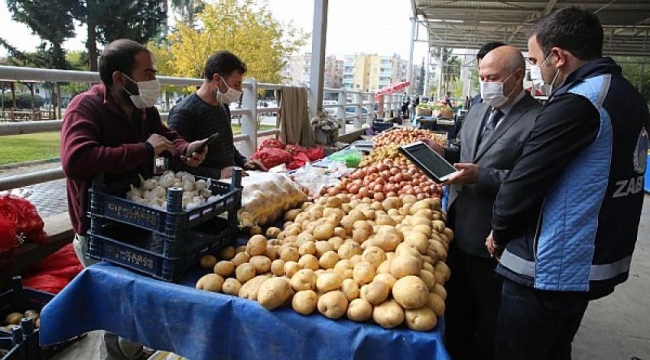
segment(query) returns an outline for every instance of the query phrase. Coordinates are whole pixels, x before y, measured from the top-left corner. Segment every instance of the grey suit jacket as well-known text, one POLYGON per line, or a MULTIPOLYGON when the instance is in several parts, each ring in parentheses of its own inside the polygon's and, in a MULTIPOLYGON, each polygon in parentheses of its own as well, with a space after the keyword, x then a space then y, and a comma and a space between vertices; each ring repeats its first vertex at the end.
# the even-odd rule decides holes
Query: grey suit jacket
POLYGON ((455 241, 460 250, 473 256, 490 257, 484 244, 491 230, 492 209, 500 184, 508 175, 516 160, 521 155, 523 142, 527 139, 542 105, 527 93, 499 123, 494 132, 477 146, 485 117, 491 107, 484 103, 475 104, 468 113, 459 135, 459 144, 455 149, 445 149, 445 158, 451 162, 474 163, 478 165, 478 178, 477 183, 451 186, 449 197, 449 217, 452 221, 451 225, 455 232, 455 241))

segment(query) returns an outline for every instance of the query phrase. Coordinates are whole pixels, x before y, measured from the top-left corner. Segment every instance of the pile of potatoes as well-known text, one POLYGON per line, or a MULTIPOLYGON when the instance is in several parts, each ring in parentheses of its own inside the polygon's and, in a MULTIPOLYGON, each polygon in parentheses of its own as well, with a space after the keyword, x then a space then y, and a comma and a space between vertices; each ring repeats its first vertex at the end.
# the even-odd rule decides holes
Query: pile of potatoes
POLYGON ((334 196, 326 196, 285 213, 284 229, 269 228, 265 235, 253 235, 245 246, 225 248, 219 255, 220 260, 210 255, 203 257, 200 264, 205 268, 210 268, 214 271, 198 280, 196 288, 228 294, 257 301, 268 310, 290 305, 297 313, 307 315, 317 311, 329 318, 336 319, 345 316, 354 321, 373 321, 385 328, 393 328, 405 323, 408 328, 419 331, 428 331, 436 327, 437 317, 444 314, 446 293, 443 286, 451 274, 445 262, 449 243, 453 238, 453 232, 444 226, 445 214, 441 211, 439 198, 417 200, 416 196, 390 197, 381 202, 369 199, 353 200, 345 193, 334 196))

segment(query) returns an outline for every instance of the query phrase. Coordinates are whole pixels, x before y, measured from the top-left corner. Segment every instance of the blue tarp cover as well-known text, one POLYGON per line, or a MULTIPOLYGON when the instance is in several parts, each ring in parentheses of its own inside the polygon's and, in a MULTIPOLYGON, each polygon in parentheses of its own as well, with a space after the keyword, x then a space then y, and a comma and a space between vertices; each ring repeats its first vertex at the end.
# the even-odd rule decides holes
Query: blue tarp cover
POLYGON ((195 289, 194 284, 203 273, 195 270, 180 284, 168 283, 152 279, 106 263, 100 263, 84 270, 58 295, 43 310, 41 316, 40 340, 42 345, 53 344, 93 330, 106 330, 156 349, 170 351, 193 360, 242 359, 250 360, 259 359, 371 359, 375 360, 414 359, 449 360, 448 355, 442 343, 441 329, 443 322, 431 332, 415 332, 403 328, 388 330, 374 324, 353 322, 345 319, 331 320, 319 315, 303 316, 290 309, 267 310, 256 302, 195 289))

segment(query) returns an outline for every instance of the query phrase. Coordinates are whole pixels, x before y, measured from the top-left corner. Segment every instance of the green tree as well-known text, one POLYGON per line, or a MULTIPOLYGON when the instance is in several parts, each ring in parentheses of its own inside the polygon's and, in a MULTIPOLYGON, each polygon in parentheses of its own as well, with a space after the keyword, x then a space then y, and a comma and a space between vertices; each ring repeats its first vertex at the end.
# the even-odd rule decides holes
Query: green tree
POLYGON ((195 27, 196 15, 204 10, 206 3, 200 0, 171 0, 171 8, 176 11, 177 11, 180 16, 183 23, 187 24, 192 27, 195 27))
POLYGON ((211 4, 207 4, 202 12, 197 15, 199 31, 188 24, 180 23, 169 37, 173 61, 174 75, 186 77, 201 77, 205 62, 212 53, 218 50, 227 50, 239 56, 249 66, 247 75, 261 82, 279 83, 281 79, 281 69, 285 66, 284 58, 294 52, 304 44, 308 35, 288 24, 281 23, 272 16, 265 1, 259 4, 252 0, 218 0, 211 4))
POLYGON ((59 0, 55 1, 41 0, 7 0, 7 5, 12 15, 13 20, 23 23, 30 27, 33 33, 39 36, 42 40, 41 46, 42 52, 46 55, 47 67, 51 68, 66 69, 65 54, 62 45, 66 38, 75 36, 72 12, 72 6, 79 0, 59 0))
POLYGON ((424 90, 425 78, 426 74, 424 58, 423 57, 419 71, 419 79, 416 88, 416 94, 424 94, 424 90))
POLYGON ((141 43, 145 43, 158 35, 165 26, 167 14, 166 7, 158 0, 136 0, 132 1, 120 0, 77 0, 79 6, 76 6, 75 18, 87 25, 87 36, 86 47, 88 51, 90 70, 96 71, 98 55, 97 42, 104 45, 120 38, 127 38, 141 43))

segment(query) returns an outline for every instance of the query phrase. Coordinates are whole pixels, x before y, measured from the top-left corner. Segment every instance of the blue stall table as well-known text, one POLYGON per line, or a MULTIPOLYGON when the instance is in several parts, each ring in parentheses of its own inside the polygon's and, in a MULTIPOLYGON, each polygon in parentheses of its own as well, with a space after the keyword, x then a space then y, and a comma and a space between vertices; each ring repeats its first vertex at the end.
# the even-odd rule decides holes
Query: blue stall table
POLYGON ((416 332, 403 328, 388 330, 374 324, 354 322, 344 319, 334 321, 319 315, 303 316, 290 309, 267 310, 256 302, 236 297, 194 289, 195 282, 204 272, 194 271, 179 284, 169 283, 152 279, 106 263, 99 263, 84 270, 60 293, 44 307, 41 316, 40 340, 42 345, 54 344, 93 330, 105 330, 155 349, 170 351, 193 360, 242 359, 252 360, 257 359, 371 359, 375 360, 414 359, 449 360, 442 338, 443 320, 432 332, 416 332))

